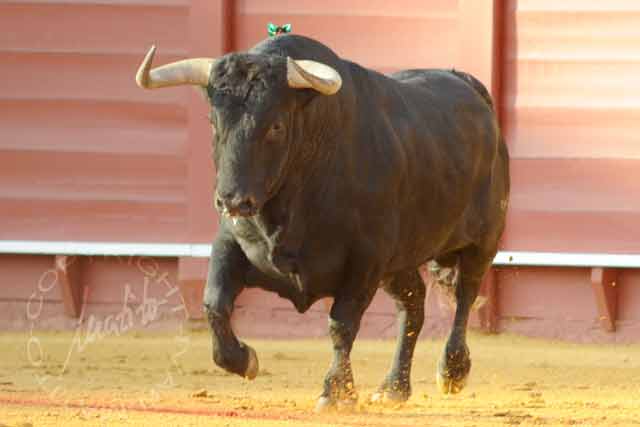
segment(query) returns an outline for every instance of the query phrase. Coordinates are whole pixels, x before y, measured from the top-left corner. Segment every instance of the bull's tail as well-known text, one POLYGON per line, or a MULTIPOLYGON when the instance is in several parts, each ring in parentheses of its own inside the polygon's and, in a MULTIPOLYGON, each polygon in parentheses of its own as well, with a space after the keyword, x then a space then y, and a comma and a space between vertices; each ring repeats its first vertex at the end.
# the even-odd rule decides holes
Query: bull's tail
POLYGON ((489 106, 493 112, 495 111, 493 102, 491 96, 485 86, 478 80, 470 74, 453 69, 450 71, 456 76, 464 81, 476 90, 482 97, 489 106))

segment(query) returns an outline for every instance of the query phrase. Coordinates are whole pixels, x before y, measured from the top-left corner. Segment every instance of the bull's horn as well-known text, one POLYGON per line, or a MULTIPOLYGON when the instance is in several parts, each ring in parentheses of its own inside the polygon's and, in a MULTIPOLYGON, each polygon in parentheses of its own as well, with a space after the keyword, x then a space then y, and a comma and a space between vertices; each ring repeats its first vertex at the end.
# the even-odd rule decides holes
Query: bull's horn
POLYGON ((139 87, 147 89, 153 89, 172 86, 185 85, 190 85, 207 86, 211 69, 213 63, 213 59, 207 58, 197 58, 182 60, 151 69, 151 66, 156 49, 153 45, 147 53, 136 74, 136 81, 139 87))
POLYGON ((293 88, 312 88, 321 93, 327 95, 332 95, 338 92, 342 84, 342 80, 340 75, 334 68, 322 63, 310 60, 294 60, 287 56, 287 75, 288 85, 293 88))

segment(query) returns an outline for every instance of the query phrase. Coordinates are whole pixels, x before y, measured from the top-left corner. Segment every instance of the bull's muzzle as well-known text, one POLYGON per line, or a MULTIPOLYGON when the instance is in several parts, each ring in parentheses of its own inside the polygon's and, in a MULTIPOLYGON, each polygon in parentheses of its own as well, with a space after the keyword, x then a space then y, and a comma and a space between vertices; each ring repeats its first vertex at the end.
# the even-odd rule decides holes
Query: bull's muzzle
POLYGON ((255 215, 258 209, 258 205, 255 198, 252 196, 242 196, 230 193, 217 193, 216 198, 216 206, 223 215, 234 217, 238 216, 243 217, 249 217, 255 215))

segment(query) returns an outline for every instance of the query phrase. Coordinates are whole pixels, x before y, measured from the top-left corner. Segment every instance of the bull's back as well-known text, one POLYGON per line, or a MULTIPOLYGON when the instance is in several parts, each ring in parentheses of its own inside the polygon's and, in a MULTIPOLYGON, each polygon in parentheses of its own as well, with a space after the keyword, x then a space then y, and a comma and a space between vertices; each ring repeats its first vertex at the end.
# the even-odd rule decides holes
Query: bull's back
POLYGON ((490 96, 482 84, 468 74, 446 70, 405 70, 391 76, 397 83, 395 109, 390 114, 408 158, 403 200, 404 216, 412 219, 402 229, 400 247, 411 247, 413 252, 428 256, 469 242, 462 241, 478 231, 478 224, 486 222, 484 217, 475 219, 468 212, 476 212, 486 203, 487 193, 494 192, 486 186, 496 172, 495 162, 500 138, 490 96), (475 225, 469 222, 478 221, 475 225))

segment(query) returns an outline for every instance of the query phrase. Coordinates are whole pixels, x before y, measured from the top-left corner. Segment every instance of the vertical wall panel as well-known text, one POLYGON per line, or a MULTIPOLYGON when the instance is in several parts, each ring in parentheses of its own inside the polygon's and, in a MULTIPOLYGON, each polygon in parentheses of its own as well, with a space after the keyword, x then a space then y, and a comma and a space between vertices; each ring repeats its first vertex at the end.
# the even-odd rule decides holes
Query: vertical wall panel
POLYGON ((640 203, 637 196, 640 192, 640 136, 636 130, 640 115, 640 87, 637 83, 640 72, 640 58, 637 47, 640 42, 640 4, 632 1, 586 1, 510 0, 505 15, 504 90, 504 128, 512 159, 512 194, 506 244, 507 249, 588 252, 637 252, 640 248, 640 203))
POLYGON ((2 239, 129 241, 177 241, 185 238, 186 204, 185 189, 188 110, 185 88, 145 93, 134 85, 134 72, 145 50, 153 42, 160 46, 158 61, 170 61, 187 56, 189 3, 169 0, 135 1, 5 1, 0 5, 0 64, 0 154, 3 166, 0 170, 0 210, 3 220, 0 235, 2 239))
POLYGON ((293 24, 293 32, 319 39, 336 51, 339 55, 384 72, 396 71, 403 68, 452 67, 457 59, 457 45, 452 50, 451 45, 456 45, 458 38, 458 2, 453 0, 421 1, 417 0, 403 1, 402 5, 382 0, 362 0, 346 1, 332 0, 319 2, 312 0, 239 0, 236 4, 236 18, 234 34, 234 49, 247 49, 266 37, 266 28, 268 21, 280 24, 289 23, 293 24))

